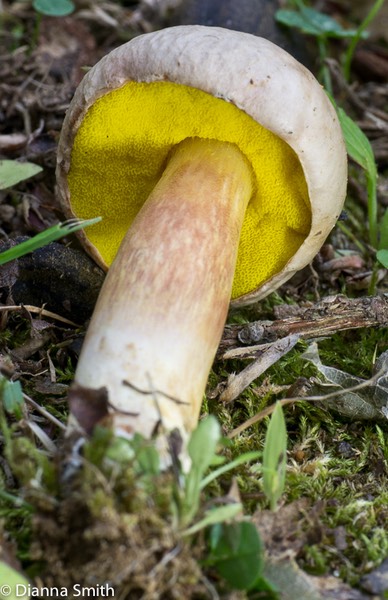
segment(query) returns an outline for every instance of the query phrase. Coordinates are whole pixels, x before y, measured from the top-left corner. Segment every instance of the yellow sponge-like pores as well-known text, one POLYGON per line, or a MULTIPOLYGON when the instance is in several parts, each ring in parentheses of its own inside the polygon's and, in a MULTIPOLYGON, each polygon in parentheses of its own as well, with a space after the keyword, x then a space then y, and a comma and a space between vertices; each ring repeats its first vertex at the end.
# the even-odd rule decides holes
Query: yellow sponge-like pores
POLYGON ((76 135, 71 157, 71 166, 68 178, 73 212, 81 219, 103 216, 102 222, 87 230, 88 238, 97 248, 108 265, 113 261, 121 241, 136 215, 162 174, 169 153, 173 146, 190 137, 219 140, 236 144, 252 165, 256 180, 255 190, 247 209, 241 235, 232 296, 236 298, 256 289, 285 266, 308 235, 311 223, 311 211, 307 188, 302 168, 296 155, 288 144, 264 128, 232 104, 197 89, 168 82, 139 83, 130 82, 97 100, 87 113, 76 135))

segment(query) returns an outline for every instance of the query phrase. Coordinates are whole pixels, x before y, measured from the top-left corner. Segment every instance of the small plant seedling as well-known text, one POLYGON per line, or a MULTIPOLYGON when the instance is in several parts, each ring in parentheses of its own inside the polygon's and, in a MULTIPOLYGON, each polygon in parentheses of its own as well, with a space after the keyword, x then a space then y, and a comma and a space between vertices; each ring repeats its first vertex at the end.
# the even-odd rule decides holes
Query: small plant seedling
MULTIPOLYGON (((221 439, 221 432, 219 423, 212 415, 200 422, 191 435, 188 445, 188 451, 191 461, 191 467, 188 473, 184 475, 178 510, 180 527, 186 527, 191 524, 199 508, 201 490, 219 475, 228 471, 243 463, 259 458, 259 452, 252 452, 243 454, 236 460, 217 468, 205 478, 204 475, 211 465, 218 464, 223 459, 216 455, 216 451, 221 439)), ((239 503, 223 506, 207 511, 203 519, 184 531, 184 535, 190 535, 203 528, 235 517, 243 509, 239 503)))
MULTIPOLYGON (((57 224, 38 234, 31 239, 23 242, 5 251, 0 253, 0 266, 23 256, 52 242, 81 229, 99 222, 102 218, 96 217, 97 218, 86 220, 72 220, 62 223, 57 224)), ((22 162, 15 160, 0 160, 0 191, 14 186, 19 183, 32 177, 42 171, 41 166, 28 162, 22 162)))
POLYGON ((183 526, 191 522, 199 507, 201 483, 204 474, 212 463, 221 435, 220 426, 217 420, 213 417, 210 417, 200 422, 196 429, 192 432, 188 445, 188 451, 191 462, 191 467, 185 479, 184 486, 184 499, 182 503, 181 519, 180 520, 183 526))
POLYGON ((56 17, 64 17, 69 15, 75 10, 75 6, 72 0, 33 0, 32 5, 36 12, 36 20, 35 27, 31 42, 31 48, 33 48, 37 45, 41 23, 43 16, 56 17))
POLYGON ((288 26, 297 28, 303 33, 312 35, 318 38, 352 38, 356 34, 357 30, 351 30, 345 29, 333 18, 312 8, 305 6, 301 0, 297 0, 296 4, 299 10, 291 10, 281 9, 276 12, 276 20, 281 23, 288 26))
POLYGON ((75 7, 74 3, 70 0, 33 0, 33 7, 39 14, 48 16, 61 17, 66 16, 70 14, 74 11, 75 7))
POLYGON ((263 489, 266 496, 269 501, 271 510, 275 510, 278 501, 284 491, 286 467, 287 434, 283 410, 281 404, 277 402, 269 424, 266 436, 263 455, 263 489))

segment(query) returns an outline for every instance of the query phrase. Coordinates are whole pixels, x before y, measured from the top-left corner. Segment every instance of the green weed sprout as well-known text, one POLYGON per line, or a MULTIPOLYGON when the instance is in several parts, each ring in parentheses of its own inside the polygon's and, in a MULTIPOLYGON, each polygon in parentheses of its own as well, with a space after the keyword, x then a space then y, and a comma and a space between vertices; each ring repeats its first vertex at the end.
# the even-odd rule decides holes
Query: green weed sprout
POLYGON ((246 521, 240 521, 227 524, 218 524, 213 526, 209 535, 210 554, 204 564, 214 566, 220 575, 230 584, 233 589, 263 592, 271 589, 269 583, 263 578, 262 573, 264 565, 263 544, 258 532, 253 523, 246 521))
MULTIPOLYGON (((263 591, 271 588, 262 575, 264 563, 263 546, 260 536, 254 524, 246 520, 233 520, 237 515, 242 513, 242 506, 239 502, 211 508, 206 511, 202 519, 182 531, 182 535, 187 536, 192 535, 209 526, 209 555, 205 562, 217 569, 219 573, 234 589, 263 591)), ((220 426, 215 417, 209 416, 201 421, 191 435, 188 446, 188 451, 191 461, 191 467, 187 474, 183 474, 182 485, 177 495, 180 527, 190 524, 195 518, 199 510, 201 492, 209 483, 228 471, 242 464, 259 458, 261 452, 249 452, 228 463, 220 464, 224 459, 215 453, 221 440, 220 426), (219 465, 205 477, 204 475, 211 465, 219 465)))
MULTIPOLYGON (((211 525, 209 536, 209 555, 204 564, 214 566, 221 576, 235 589, 272 593, 275 591, 263 576, 264 559, 262 542, 259 534, 253 523, 242 519, 227 523, 234 515, 233 506, 237 510, 241 509, 239 503, 216 508, 208 512, 203 519, 189 528, 187 534, 196 533, 200 528, 211 525)), ((199 491, 221 474, 244 462, 256 459, 260 453, 254 452, 246 453, 228 464, 219 467, 203 478, 201 474, 203 468, 210 465, 211 454, 215 451, 216 440, 219 435, 219 426, 215 419, 211 417, 200 423, 191 438, 189 450, 193 463, 187 481, 188 485, 185 490, 185 505, 194 509, 186 508, 185 517, 192 519, 199 506, 199 491), (207 442, 210 453, 202 451, 207 442), (212 439, 212 448, 210 451, 209 439, 212 439), (203 459, 207 453, 207 460, 203 459)), ((271 510, 275 510, 278 501, 284 490, 286 463, 287 435, 282 405, 277 403, 268 427, 263 456, 263 486, 265 494, 269 501, 271 510)))
MULTIPOLYGON (((7 250, 0 253, 0 266, 45 246, 50 243, 86 227, 99 222, 102 217, 97 217, 93 219, 85 220, 72 219, 62 223, 57 224, 38 234, 31 239, 23 242, 7 250)), ((0 160, 0 190, 4 190, 12 187, 19 183, 28 179, 43 171, 41 167, 33 163, 25 162, 21 162, 17 160, 0 160)), ((55 5, 55 2, 50 3, 55 5)))
POLYGON ((277 402, 267 430, 264 448, 263 459, 263 490, 269 502, 271 510, 275 510, 279 499, 283 493, 285 484, 286 462, 287 440, 287 434, 283 410, 281 404, 277 402))
MULTIPOLYGON (((224 460, 215 453, 221 439, 220 425, 214 416, 210 416, 200 422, 191 435, 188 445, 188 453, 191 460, 191 466, 187 474, 183 474, 183 481, 181 489, 178 494, 178 516, 180 527, 185 527, 192 522, 199 509, 201 491, 212 481, 224 473, 246 462, 256 459, 260 456, 259 452, 244 453, 235 460, 219 467, 205 477, 205 473, 211 465, 218 464, 224 460)), ((233 518, 242 510, 241 504, 235 503, 216 508, 207 512, 202 520, 196 523, 184 531, 184 535, 191 535, 207 526, 233 518)))
POLYGON ((337 111, 343 133, 348 154, 352 160, 353 160, 364 170, 367 184, 368 206, 369 236, 370 244, 376 249, 378 246, 378 228, 377 205, 377 169, 371 144, 366 136, 359 127, 345 112, 342 108, 337 107, 337 111))

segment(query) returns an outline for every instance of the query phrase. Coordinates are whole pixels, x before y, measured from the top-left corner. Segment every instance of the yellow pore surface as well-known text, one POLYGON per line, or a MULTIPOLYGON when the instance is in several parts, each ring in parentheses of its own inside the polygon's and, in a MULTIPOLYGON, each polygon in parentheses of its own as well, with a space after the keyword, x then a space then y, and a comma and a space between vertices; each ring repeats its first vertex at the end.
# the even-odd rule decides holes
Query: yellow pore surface
POLYGON ((247 209, 241 235, 232 298, 237 298, 257 288, 282 269, 304 241, 310 230, 311 212, 306 183, 301 166, 293 150, 283 141, 260 125, 232 104, 196 89, 167 82, 142 83, 130 82, 97 100, 87 113, 76 135, 71 157, 71 166, 68 179, 73 212, 81 219, 103 216, 102 222, 86 230, 89 239, 97 247, 108 266, 113 261, 121 241, 136 215, 162 174, 169 153, 174 145, 190 137, 220 140, 236 144, 250 162, 256 177, 256 187, 247 209))

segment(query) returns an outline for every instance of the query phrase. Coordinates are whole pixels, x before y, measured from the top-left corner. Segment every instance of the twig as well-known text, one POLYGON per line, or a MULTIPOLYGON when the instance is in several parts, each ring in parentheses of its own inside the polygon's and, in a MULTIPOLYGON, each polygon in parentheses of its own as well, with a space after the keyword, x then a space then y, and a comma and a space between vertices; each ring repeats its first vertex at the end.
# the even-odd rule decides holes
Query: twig
MULTIPOLYGON (((388 327, 388 293, 377 296, 350 299, 341 295, 329 297, 307 308, 302 308, 298 315, 272 321, 257 321, 244 325, 226 325, 218 353, 219 358, 231 358, 228 354, 231 349, 249 346, 246 350, 246 356, 252 355, 253 345, 262 344, 279 339, 291 334, 297 334, 304 339, 328 336, 340 331, 369 327, 388 327)), ((244 358, 244 351, 239 355, 244 358)))
POLYGON ((59 428, 65 431, 66 430, 66 426, 53 415, 27 395, 23 393, 23 397, 25 401, 29 403, 34 409, 41 413, 44 417, 50 421, 59 428))
POLYGON ((47 310, 43 308, 30 305, 21 305, 0 306, 0 313, 9 311, 14 312, 20 312, 26 310, 29 312, 41 315, 42 316, 51 318, 69 325, 73 327, 79 327, 81 326, 66 318, 47 310))
POLYGON ((295 346, 300 337, 298 334, 292 334, 266 347, 266 350, 251 364, 236 375, 233 374, 229 376, 227 386, 220 396, 220 402, 229 403, 239 396, 250 384, 254 380, 258 378, 262 374, 295 346))

